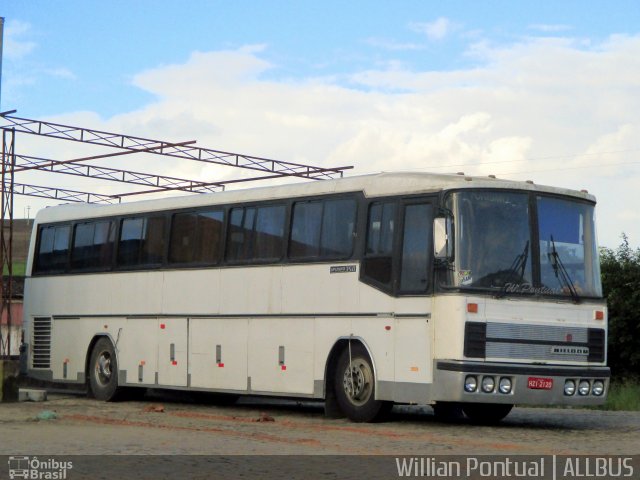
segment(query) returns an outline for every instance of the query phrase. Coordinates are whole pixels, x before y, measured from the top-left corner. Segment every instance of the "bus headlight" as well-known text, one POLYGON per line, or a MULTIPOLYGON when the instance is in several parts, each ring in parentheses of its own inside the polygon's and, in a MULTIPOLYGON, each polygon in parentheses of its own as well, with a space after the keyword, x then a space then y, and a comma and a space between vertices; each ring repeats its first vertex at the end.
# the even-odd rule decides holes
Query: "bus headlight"
POLYGON ((570 396, 574 395, 576 388, 575 382, 572 380, 566 380, 565 383, 564 387, 564 391, 565 395, 570 396))
POLYGON ((596 396, 601 396, 604 392, 604 382, 600 380, 595 380, 593 383, 592 390, 592 394, 596 396))
POLYGON ((588 381, 586 380, 582 380, 579 382, 578 389, 578 393, 583 396, 585 396, 589 394, 590 390, 590 385, 588 381))
POLYGON ((486 376, 482 378, 482 390, 486 393, 492 393, 495 387, 495 381, 493 377, 486 376))
POLYGON ((475 376, 469 375, 465 378, 464 389, 465 391, 471 393, 476 391, 477 389, 477 379, 475 376))
POLYGON ((512 384, 511 379, 510 379, 506 377, 502 377, 499 382, 499 389, 500 393, 504 394, 508 394, 511 392, 512 388, 512 384))

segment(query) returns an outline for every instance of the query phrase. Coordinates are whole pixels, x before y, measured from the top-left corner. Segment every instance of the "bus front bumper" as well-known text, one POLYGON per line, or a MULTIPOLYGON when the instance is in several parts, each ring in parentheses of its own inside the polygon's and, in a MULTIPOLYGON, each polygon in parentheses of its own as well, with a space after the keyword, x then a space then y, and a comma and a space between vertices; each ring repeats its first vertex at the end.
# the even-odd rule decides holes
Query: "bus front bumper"
POLYGON ((433 400, 444 402, 461 402, 533 405, 573 405, 577 406, 600 405, 605 403, 609 387, 610 368, 598 366, 530 365, 507 363, 477 362, 446 360, 437 360, 436 363, 433 400))

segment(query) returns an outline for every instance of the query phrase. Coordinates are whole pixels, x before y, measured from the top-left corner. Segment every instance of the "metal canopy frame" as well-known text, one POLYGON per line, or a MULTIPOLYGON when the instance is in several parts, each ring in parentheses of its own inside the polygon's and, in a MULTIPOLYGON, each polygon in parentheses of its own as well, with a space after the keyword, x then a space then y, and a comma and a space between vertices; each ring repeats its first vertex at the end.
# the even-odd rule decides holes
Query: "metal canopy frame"
POLYGON ((2 177, 0 251, 0 266, 2 270, 0 318, 6 318, 7 338, 0 333, 0 357, 11 355, 11 304, 13 289, 12 247, 13 239, 14 195, 34 196, 64 202, 104 203, 119 203, 126 197, 153 194, 170 191, 193 193, 211 193, 223 191, 227 185, 287 177, 294 177, 311 180, 321 180, 339 178, 353 166, 322 167, 271 159, 195 146, 195 141, 169 142, 14 116, 16 110, 0 113, 0 128, 2 132, 2 177), (209 164, 259 172, 258 176, 212 182, 96 165, 88 162, 135 154, 144 153, 173 159, 177 162, 195 161, 209 164), (106 148, 108 152, 103 154, 67 159, 50 159, 20 154, 16 150, 16 137, 21 134, 38 136, 42 138, 63 140, 106 148), (93 191, 78 191, 56 187, 52 180, 47 186, 15 182, 15 176, 21 172, 35 171, 76 176, 146 188, 114 194, 106 194, 93 191))

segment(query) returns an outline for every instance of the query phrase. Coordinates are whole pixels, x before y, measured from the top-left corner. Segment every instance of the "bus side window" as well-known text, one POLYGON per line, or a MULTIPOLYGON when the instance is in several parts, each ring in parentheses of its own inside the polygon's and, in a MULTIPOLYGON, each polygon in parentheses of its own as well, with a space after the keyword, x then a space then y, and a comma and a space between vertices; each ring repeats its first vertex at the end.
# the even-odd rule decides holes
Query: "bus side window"
POLYGON ((289 257, 293 259, 311 258, 319 256, 320 248, 320 235, 322 223, 322 217, 323 203, 320 201, 312 201, 310 202, 296 202, 293 207, 290 242, 289 249, 289 257))
POLYGON ((324 206, 320 244, 320 256, 326 258, 345 258, 351 256, 353 250, 354 234, 356 218, 356 202, 352 199, 332 199, 324 201, 324 206))
POLYGON ((253 243, 252 239, 253 235, 253 227, 255 215, 255 208, 234 208, 230 211, 226 259, 232 261, 247 260, 251 258, 252 253, 251 250, 253 243))
POLYGON ((285 222, 286 208, 283 206, 268 206, 258 208, 255 225, 255 231, 253 241, 253 259, 260 260, 277 260, 281 258, 283 254, 285 222))
POLYGON ((122 220, 122 224, 118 249, 118 265, 123 266, 135 266, 162 263, 164 251, 165 237, 165 216, 156 216, 154 217, 137 217, 122 220))
POLYGON ((66 225, 62 226, 51 226, 40 228, 40 234, 39 247, 36 265, 36 273, 43 273, 64 271, 66 268, 69 249, 70 226, 66 225))
POLYGON ((407 292, 424 293, 429 286, 432 245, 432 227, 433 217, 431 204, 410 204, 405 207, 404 220, 400 282, 400 291, 407 292))
POLYGON ((220 260, 220 250, 222 242, 223 221, 224 213, 221 209, 213 211, 206 211, 174 214, 172 222, 170 240, 169 262, 173 263, 192 264, 204 263, 209 264, 217 264, 220 260))
POLYGON ((393 244, 396 221, 397 209, 397 202, 372 203, 369 210, 367 225, 367 233, 365 255, 363 263, 363 275, 377 283, 389 288, 392 288, 393 250, 393 244))
POLYGON ((347 258, 351 256, 353 249, 354 233, 356 218, 356 202, 350 198, 317 200, 294 203, 289 250, 289 258, 296 259, 306 259, 312 261, 347 258))
POLYGON ((93 221, 75 225, 73 246, 71 254, 71 269, 81 269, 96 268, 101 269, 111 267, 113 249, 115 238, 115 222, 111 221, 93 221))

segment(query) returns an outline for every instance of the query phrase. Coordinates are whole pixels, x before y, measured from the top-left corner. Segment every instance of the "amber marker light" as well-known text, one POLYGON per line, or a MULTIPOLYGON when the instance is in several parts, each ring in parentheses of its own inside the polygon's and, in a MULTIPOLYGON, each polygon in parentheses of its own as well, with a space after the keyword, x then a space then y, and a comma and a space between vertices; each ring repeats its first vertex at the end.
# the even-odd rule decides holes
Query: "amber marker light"
POLYGON ((467 305, 467 309, 468 313, 478 313, 478 304, 476 303, 468 303, 467 305))
POLYGON ((594 316, 595 320, 599 320, 600 321, 604 320, 604 311, 600 310, 596 310, 594 313, 594 316))

